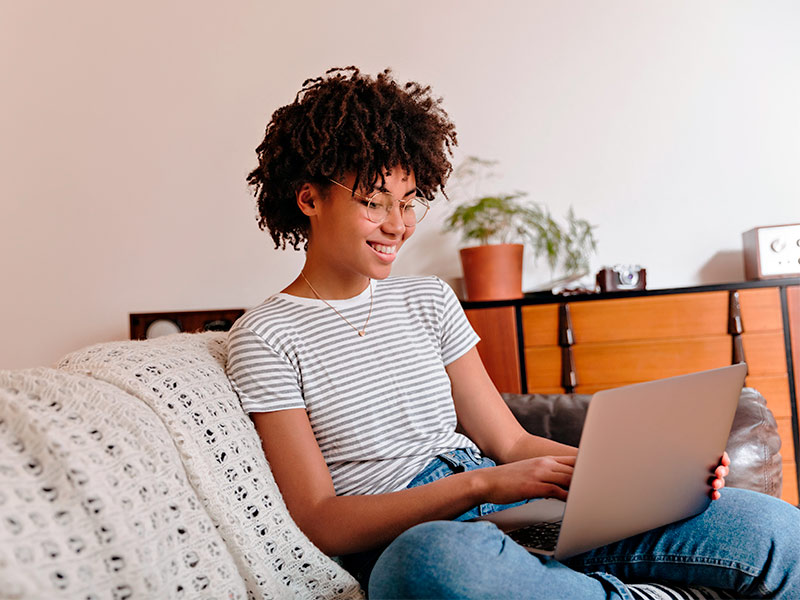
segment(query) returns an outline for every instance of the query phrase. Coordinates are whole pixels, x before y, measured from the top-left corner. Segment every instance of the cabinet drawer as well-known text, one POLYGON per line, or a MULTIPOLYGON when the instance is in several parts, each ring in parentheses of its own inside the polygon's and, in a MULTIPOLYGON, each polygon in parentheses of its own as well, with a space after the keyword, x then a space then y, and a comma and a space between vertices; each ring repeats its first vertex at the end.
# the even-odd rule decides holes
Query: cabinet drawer
MULTIPOLYGON (((729 293, 725 291, 578 302, 569 303, 576 343, 589 343, 710 336, 728 334, 729 293)), ((741 290, 739 296, 744 332, 771 331, 782 331, 779 290, 773 288, 741 290)), ((554 304, 522 307, 524 341, 526 346, 558 345, 558 304, 554 304)))
POLYGON ((525 349, 526 374, 528 390, 530 392, 546 393, 545 390, 552 389, 559 389, 558 393, 564 393, 561 384, 561 349, 557 346, 543 346, 541 347, 533 347, 525 349))
POLYGON ((783 331, 752 332, 746 332, 741 335, 745 358, 748 365, 749 374, 753 376, 780 375, 787 373, 787 363, 783 331))
POLYGON ((743 328, 745 332, 776 330, 783 330, 782 317, 779 289, 774 288, 764 288, 760 289, 740 290, 739 295, 743 328))
POLYGON ((525 347, 532 346, 558 346, 559 304, 548 304, 546 305, 526 306, 522 307, 522 323, 524 343, 525 347))
POLYGON ((607 387, 614 385, 652 380, 730 365, 733 344, 729 335, 701 338, 602 344, 576 344, 573 349, 579 386, 603 384, 607 387))
POLYGON ((705 292, 700 293, 603 300, 571 303, 570 308, 575 339, 577 344, 624 341, 648 340, 726 335, 728 331, 728 292, 705 292))

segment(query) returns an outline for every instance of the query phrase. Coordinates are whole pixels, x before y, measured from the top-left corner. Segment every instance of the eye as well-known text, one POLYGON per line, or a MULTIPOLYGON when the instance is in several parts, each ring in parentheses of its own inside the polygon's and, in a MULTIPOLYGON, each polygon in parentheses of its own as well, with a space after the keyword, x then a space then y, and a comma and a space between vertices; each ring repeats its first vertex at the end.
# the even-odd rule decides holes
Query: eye
POLYGON ((378 205, 383 203, 382 200, 382 195, 380 191, 375 191, 368 195, 363 196, 366 202, 366 203, 370 203, 374 205, 378 205))

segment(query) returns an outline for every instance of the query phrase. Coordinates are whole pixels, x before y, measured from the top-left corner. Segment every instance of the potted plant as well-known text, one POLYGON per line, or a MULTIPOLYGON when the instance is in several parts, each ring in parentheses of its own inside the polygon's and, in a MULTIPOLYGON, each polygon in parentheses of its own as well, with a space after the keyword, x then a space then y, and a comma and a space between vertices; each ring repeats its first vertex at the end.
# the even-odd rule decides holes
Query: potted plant
MULTIPOLYGON (((445 222, 445 231, 460 231, 463 242, 474 245, 460 249, 460 254, 464 275, 467 299, 474 301, 522 298, 522 264, 524 245, 529 245, 537 259, 545 257, 553 275, 561 265, 566 276, 572 277, 588 273, 590 255, 596 248, 593 226, 584 220, 576 218, 572 209, 568 210, 566 229, 553 219, 545 206, 525 200, 526 192, 516 192, 509 194, 485 195, 477 194, 457 205, 445 222)), ((462 189, 465 183, 479 182, 496 162, 469 156, 454 172, 456 181, 462 189)))

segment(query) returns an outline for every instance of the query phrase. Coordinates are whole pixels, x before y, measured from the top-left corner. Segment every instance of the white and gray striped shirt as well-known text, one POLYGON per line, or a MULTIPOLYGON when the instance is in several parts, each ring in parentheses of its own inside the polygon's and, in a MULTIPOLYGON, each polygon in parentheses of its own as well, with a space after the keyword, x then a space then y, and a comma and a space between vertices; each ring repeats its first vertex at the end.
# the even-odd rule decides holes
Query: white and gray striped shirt
MULTIPOLYGON (((373 281, 373 309, 365 337, 360 337, 343 319, 321 301, 277 293, 238 319, 229 335, 228 375, 247 413, 305 408, 338 495, 373 494, 403 489, 424 466, 438 454, 457 448, 479 449, 468 438, 456 432, 457 420, 446 366, 467 352, 478 340, 451 288, 437 277, 401 277, 373 281)), ((370 288, 354 298, 329 302, 353 324, 361 327, 369 312, 370 288)))

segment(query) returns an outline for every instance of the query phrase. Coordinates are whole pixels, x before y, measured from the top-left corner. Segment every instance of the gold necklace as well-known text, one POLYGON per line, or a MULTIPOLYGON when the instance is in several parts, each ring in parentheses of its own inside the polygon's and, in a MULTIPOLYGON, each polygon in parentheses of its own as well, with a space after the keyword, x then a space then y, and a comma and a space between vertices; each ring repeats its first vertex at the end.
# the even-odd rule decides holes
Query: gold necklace
POLYGON ((357 332, 360 337, 364 337, 366 334, 366 328, 372 313, 373 305, 373 292, 371 283, 371 279, 369 280, 370 296, 370 304, 368 314, 363 326, 360 330, 345 317, 333 306, 318 293, 301 270, 300 274, 316 297, 324 303, 330 308, 352 328, 357 332))

